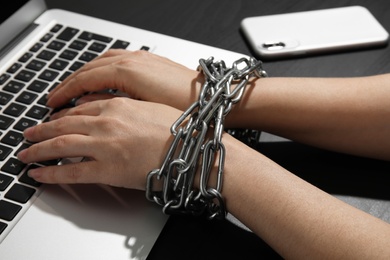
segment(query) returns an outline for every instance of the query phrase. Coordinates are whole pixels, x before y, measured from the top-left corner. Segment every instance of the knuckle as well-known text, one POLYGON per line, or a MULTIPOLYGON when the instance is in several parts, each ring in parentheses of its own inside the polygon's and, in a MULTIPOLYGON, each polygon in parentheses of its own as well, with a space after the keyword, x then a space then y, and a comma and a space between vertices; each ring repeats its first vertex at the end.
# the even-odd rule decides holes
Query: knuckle
POLYGON ((33 127, 33 132, 31 133, 30 131, 30 135, 27 138, 28 140, 33 142, 38 141, 42 139, 42 133, 45 132, 44 129, 46 126, 46 124, 42 123, 43 124, 39 124, 33 127))
POLYGON ((68 113, 69 115, 64 117, 63 120, 63 121, 67 122, 72 118, 68 116, 71 115, 81 115, 85 112, 83 112, 86 105, 87 104, 81 104, 81 105, 74 107, 68 111, 68 113))
POLYGON ((108 50, 104 53, 100 56, 102 57, 109 57, 117 55, 119 53, 118 50, 119 49, 110 49, 108 50))
POLYGON ((59 183, 58 177, 56 173, 56 167, 54 166, 48 166, 46 167, 41 167, 38 169, 41 173, 41 175, 39 179, 40 182, 47 183, 59 183))
MULTIPOLYGON (((40 144, 33 144, 26 148, 22 154, 23 154, 23 156, 22 160, 25 162, 26 162, 30 163, 35 161, 34 158, 38 153, 39 149, 37 149, 37 146, 40 144)), ((18 157, 20 156, 18 153, 18 157)))
POLYGON ((69 164, 69 166, 66 173, 68 180, 68 182, 75 183, 79 183, 81 182, 81 178, 83 175, 79 167, 78 168, 78 164, 69 164))
POLYGON ((128 55, 123 56, 123 57, 116 62, 118 63, 116 64, 130 66, 128 65, 134 64, 134 65, 139 63, 139 61, 146 60, 146 59, 150 54, 149 52, 141 50, 137 50, 132 52, 128 55))
POLYGON ((133 52, 134 56, 142 58, 147 57, 150 53, 146 51, 142 50, 137 50, 133 52))
POLYGON ((82 174, 79 170, 76 164, 68 164, 67 167, 61 166, 50 166, 39 169, 43 171, 43 172, 41 180, 46 183, 80 183, 81 181, 82 174))
MULTIPOLYGON (((85 68, 84 68, 77 73, 73 75, 72 76, 69 82, 70 85, 75 86, 82 92, 85 92, 89 91, 85 88, 89 85, 79 83, 84 82, 88 80, 90 70, 85 68)), ((65 92, 62 94, 67 95, 66 98, 73 98, 73 93, 69 93, 65 92)))
POLYGON ((68 121, 66 117, 61 117, 63 118, 60 118, 55 121, 53 121, 52 126, 52 130, 53 132, 59 134, 57 133, 62 133, 62 132, 64 128, 68 123, 68 121))
POLYGON ((117 118, 111 117, 107 117, 103 116, 105 117, 99 117, 95 119, 96 125, 98 125, 101 130, 106 133, 107 132, 111 131, 112 129, 116 129, 120 126, 118 125, 123 123, 123 122, 117 118))
POLYGON ((125 98, 119 97, 115 97, 111 99, 106 100, 109 107, 120 107, 124 106, 127 102, 126 102, 125 98))
POLYGON ((68 136, 59 136, 55 138, 54 138, 51 143, 51 146, 54 151, 58 151, 62 150, 69 145, 69 141, 67 137, 68 136))
MULTIPOLYGON (((119 109, 117 108, 122 108, 127 109, 127 108, 129 104, 129 99, 121 97, 112 97, 114 98, 107 99, 105 104, 104 105, 106 109, 107 107, 107 111, 115 111, 119 109)), ((109 117, 113 119, 117 117, 111 117, 111 116, 109 117)))

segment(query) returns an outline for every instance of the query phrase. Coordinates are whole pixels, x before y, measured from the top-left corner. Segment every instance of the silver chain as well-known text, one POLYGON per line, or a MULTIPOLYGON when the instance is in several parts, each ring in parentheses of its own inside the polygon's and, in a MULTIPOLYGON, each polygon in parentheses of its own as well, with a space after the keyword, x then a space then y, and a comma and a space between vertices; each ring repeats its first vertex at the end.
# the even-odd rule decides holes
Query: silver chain
POLYGON ((262 68, 262 62, 252 58, 248 59, 242 58, 234 62, 231 68, 227 68, 224 61, 214 62, 214 57, 208 59, 200 59, 198 70, 202 71, 205 77, 205 82, 202 87, 198 101, 194 102, 174 123, 171 127, 171 133, 174 139, 160 168, 150 171, 147 177, 146 194, 147 199, 161 205, 165 214, 181 213, 197 215, 206 214, 210 218, 224 218, 227 214, 222 194, 222 181, 226 151, 221 139, 224 131, 224 120, 234 104, 240 101, 250 77, 267 77, 266 73, 262 68), (193 189, 196 172, 200 172, 199 179, 199 189, 193 189), (153 190, 156 181, 162 185, 162 190, 153 190), (210 177, 216 178, 214 187, 210 187, 209 182, 210 177), (211 174, 212 170, 216 171, 216 174, 211 174))

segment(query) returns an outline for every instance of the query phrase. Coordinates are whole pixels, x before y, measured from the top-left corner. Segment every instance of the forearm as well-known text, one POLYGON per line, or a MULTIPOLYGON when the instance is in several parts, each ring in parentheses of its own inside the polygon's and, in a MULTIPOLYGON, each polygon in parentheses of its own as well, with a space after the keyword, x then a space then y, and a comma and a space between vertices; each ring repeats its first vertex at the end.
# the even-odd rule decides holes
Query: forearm
POLYGON ((227 117, 227 127, 255 128, 298 141, 332 150, 388 160, 390 159, 390 140, 388 136, 390 129, 390 74, 378 76, 353 78, 263 78, 257 80, 247 88, 243 98, 227 117))
POLYGON ((346 204, 302 180, 255 151, 243 145, 229 137, 225 136, 224 141, 226 146, 227 156, 225 164, 223 194, 226 200, 228 210, 264 240, 285 258, 311 258, 350 259, 365 258, 376 259, 390 255, 388 244, 390 235, 390 225, 372 216, 358 210, 346 204))

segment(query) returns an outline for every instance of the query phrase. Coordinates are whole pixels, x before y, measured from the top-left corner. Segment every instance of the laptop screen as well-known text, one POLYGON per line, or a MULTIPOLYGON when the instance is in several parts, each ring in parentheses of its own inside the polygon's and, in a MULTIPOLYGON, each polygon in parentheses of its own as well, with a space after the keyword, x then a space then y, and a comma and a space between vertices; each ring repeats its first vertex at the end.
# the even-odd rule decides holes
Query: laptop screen
POLYGON ((1 8, 0 11, 0 23, 2 23, 13 14, 27 2, 27 0, 13 0, 6 4, 8 5, 7 8, 1 8))
POLYGON ((46 3, 42 0, 14 0, 7 3, 7 8, 0 8, 0 57, 5 53, 7 49, 11 47, 12 45, 11 41, 21 34, 21 32, 27 28, 46 8, 46 3))

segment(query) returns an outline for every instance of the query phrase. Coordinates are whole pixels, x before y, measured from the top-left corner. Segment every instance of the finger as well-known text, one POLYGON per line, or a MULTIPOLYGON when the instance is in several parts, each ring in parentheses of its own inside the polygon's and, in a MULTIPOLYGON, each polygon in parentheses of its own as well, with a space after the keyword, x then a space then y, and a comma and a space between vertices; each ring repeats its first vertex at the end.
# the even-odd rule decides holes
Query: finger
POLYGON ((106 66, 106 65, 114 63, 118 58, 118 56, 119 56, 130 53, 128 52, 130 51, 113 49, 108 51, 89 62, 84 65, 76 71, 74 72, 48 94, 48 98, 50 97, 60 89, 64 87, 72 78, 76 76, 80 73, 82 73, 98 67, 106 66))
POLYGON ((56 119, 60 117, 68 116, 72 115, 97 116, 101 114, 104 109, 105 103, 104 101, 107 100, 112 99, 117 97, 117 96, 109 94, 91 94, 91 97, 88 95, 82 98, 80 98, 80 102, 76 102, 76 106, 71 108, 63 109, 51 115, 51 119, 56 119))
POLYGON ((80 98, 76 101, 76 106, 79 106, 86 103, 99 100, 103 100, 110 99, 116 97, 116 96, 112 94, 102 93, 95 93, 97 94, 92 94, 86 95, 80 98))
POLYGON ((60 107, 70 102, 74 97, 78 97, 86 93, 91 92, 100 91, 115 86, 116 89, 123 91, 123 87, 122 83, 118 80, 117 69, 113 66, 107 66, 103 67, 99 67, 91 69, 87 71, 82 72, 72 77, 65 83, 48 97, 46 104, 51 107, 55 108, 60 107))
POLYGON ((128 82, 122 82, 123 78, 129 78, 129 73, 125 68, 125 70, 121 67, 131 68, 134 70, 138 69, 144 71, 156 63, 156 60, 171 66, 183 66, 173 62, 166 58, 143 51, 138 51, 132 52, 124 50, 111 50, 88 63, 68 77, 58 86, 48 94, 47 101, 47 105, 53 107, 58 107, 64 105, 69 102, 72 98, 80 96, 88 92, 94 92, 109 88, 113 88, 125 92, 125 85, 130 83, 128 82))
POLYGON ((96 161, 85 161, 81 162, 61 165, 42 167, 29 170, 28 175, 32 178, 39 182, 46 183, 66 184, 85 183, 103 183, 103 176, 97 174, 101 169, 96 161))
POLYGON ((74 134, 72 135, 67 135, 61 136, 40 142, 41 143, 36 143, 25 149, 19 152, 17 156, 19 160, 25 163, 32 163, 46 161, 63 158, 72 158, 83 157, 94 158, 92 147, 97 144, 93 142, 93 138, 86 136, 74 134))
POLYGON ((106 100, 118 97, 122 97, 116 95, 104 93, 95 93, 97 94, 92 94, 86 95, 77 100, 75 103, 76 106, 71 108, 66 108, 59 110, 51 115, 50 118, 51 120, 55 120, 61 117, 63 117, 69 115, 83 115, 96 116, 101 114, 102 108, 103 103, 94 103, 94 102, 106 100))
POLYGON ((68 116, 64 116, 55 120, 36 125, 26 129, 24 133, 25 138, 31 142, 40 142, 44 140, 50 139, 61 135, 74 134, 85 135, 89 135, 91 130, 91 125, 93 125, 96 117, 86 116, 76 116, 72 117, 68 116))
POLYGON ((54 120, 63 116, 70 108, 62 108, 62 109, 54 111, 52 113, 50 116, 50 120, 54 120))

